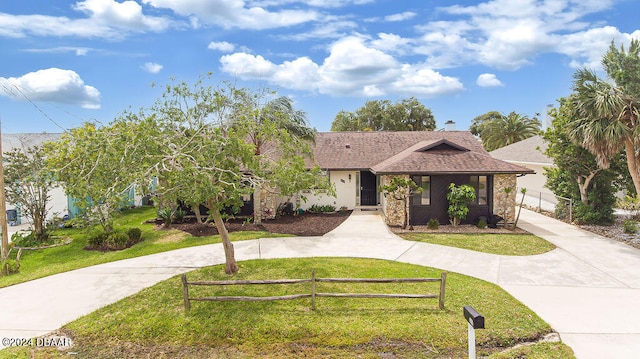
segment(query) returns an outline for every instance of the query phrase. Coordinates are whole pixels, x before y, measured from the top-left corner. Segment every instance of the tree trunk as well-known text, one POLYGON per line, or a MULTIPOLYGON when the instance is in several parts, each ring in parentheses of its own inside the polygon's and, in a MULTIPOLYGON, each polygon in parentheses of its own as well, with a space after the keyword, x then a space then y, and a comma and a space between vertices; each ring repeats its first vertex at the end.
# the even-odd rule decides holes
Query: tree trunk
POLYGON ((262 187, 260 184, 256 184, 254 188, 253 200, 254 218, 254 224, 259 225, 262 223, 262 206, 261 199, 262 187))
POLYGON ((625 151, 627 158, 627 163, 629 172, 634 184, 634 186, 636 193, 636 197, 640 195, 640 175, 638 171, 638 159, 636 155, 635 150, 634 141, 631 139, 626 139, 625 142, 625 151))
POLYGON ((200 205, 194 205, 196 206, 192 206, 194 212, 198 223, 201 224, 203 223, 202 216, 200 210, 200 205))
POLYGON ((230 240, 228 232, 221 217, 220 212, 214 209, 210 208, 210 215, 213 219, 222 241, 225 253, 226 264, 225 271, 226 274, 233 274, 238 272, 239 268, 237 265, 235 258, 234 246, 230 240))
POLYGON ((34 231, 35 238, 39 240, 44 240, 44 227, 43 222, 44 222, 40 214, 35 214, 33 219, 34 231))
POLYGON ((403 198, 403 210, 404 214, 403 223, 402 229, 406 229, 408 224, 408 215, 407 206, 407 202, 406 198, 403 198))
POLYGON ((589 175, 585 177, 583 176, 578 176, 577 181, 579 187, 581 199, 581 203, 588 204, 588 190, 590 183, 598 172, 600 171, 598 170, 595 171, 592 171, 589 175))

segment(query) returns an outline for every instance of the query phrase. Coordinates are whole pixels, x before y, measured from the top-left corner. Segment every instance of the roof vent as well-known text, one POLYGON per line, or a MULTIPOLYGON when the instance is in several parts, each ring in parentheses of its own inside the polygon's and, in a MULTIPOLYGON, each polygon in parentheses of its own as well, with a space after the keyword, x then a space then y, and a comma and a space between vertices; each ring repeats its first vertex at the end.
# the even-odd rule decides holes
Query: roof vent
POLYGON ((350 144, 346 144, 345 147, 345 148, 350 149, 351 147, 351 145, 350 144))

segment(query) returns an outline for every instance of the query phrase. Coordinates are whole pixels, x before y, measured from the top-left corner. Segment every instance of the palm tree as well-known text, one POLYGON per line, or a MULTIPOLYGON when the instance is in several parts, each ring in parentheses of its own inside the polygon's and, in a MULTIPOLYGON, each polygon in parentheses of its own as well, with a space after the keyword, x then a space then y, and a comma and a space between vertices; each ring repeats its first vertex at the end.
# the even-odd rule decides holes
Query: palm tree
POLYGON ((635 187, 637 196, 640 192, 640 128, 638 121, 640 114, 640 99, 634 96, 624 92, 622 88, 601 79, 592 71, 587 69, 579 69, 574 75, 573 95, 575 112, 570 123, 571 128, 570 135, 573 140, 579 143, 595 155, 598 163, 602 168, 609 168, 611 159, 624 149, 627 159, 627 166, 635 187))
POLYGON ((541 130, 541 123, 537 118, 533 118, 513 112, 508 115, 504 115, 498 116, 484 123, 480 136, 482 140, 484 147, 489 151, 515 143, 539 134, 541 130))
MULTIPOLYGON (((236 128, 241 128, 246 135, 248 140, 254 145, 254 155, 260 163, 268 162, 283 156, 283 150, 289 154, 296 153, 300 155, 311 155, 311 148, 309 144, 315 141, 316 130, 309 127, 305 112, 295 109, 291 98, 284 96, 274 98, 261 105, 258 101, 261 97, 251 93, 241 92, 235 92, 238 99, 238 107, 232 117, 229 125, 236 128)), ((260 224, 262 217, 261 193, 264 185, 256 179, 253 184, 254 190, 254 224, 260 224)))
POLYGON ((623 148, 626 156, 628 170, 634 184, 636 195, 640 194, 640 128, 638 121, 640 114, 640 41, 632 40, 627 52, 623 46, 618 50, 612 40, 608 52, 602 57, 602 65, 609 76, 616 84, 598 78, 594 72, 584 68, 575 72, 573 85, 575 113, 571 122, 572 128, 570 135, 574 141, 580 143, 596 156, 599 165, 603 168, 609 168, 611 158, 617 155, 623 148))

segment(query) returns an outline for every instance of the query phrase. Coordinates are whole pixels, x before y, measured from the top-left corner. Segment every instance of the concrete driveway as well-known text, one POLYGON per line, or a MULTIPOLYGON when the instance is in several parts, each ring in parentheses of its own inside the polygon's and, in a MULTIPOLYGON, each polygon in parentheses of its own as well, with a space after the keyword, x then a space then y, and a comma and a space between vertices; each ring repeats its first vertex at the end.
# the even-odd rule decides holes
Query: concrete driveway
MULTIPOLYGON (((271 258, 330 256, 378 258, 434 267, 473 276, 499 285, 536 312, 558 332, 565 343, 572 347, 578 358, 636 358, 640 352, 640 277, 640 250, 593 234, 523 209, 519 226, 555 244, 558 248, 542 255, 522 257, 501 256, 436 245, 406 241, 390 232, 377 212, 356 211, 340 226, 320 239, 315 237, 272 238, 235 242, 236 260, 271 258)), ((0 337, 20 338, 44 335, 79 317, 170 277, 201 267, 224 263, 224 255, 220 243, 183 249, 84 268, 0 289, 0 303, 9 304, 0 314, 0 337)))

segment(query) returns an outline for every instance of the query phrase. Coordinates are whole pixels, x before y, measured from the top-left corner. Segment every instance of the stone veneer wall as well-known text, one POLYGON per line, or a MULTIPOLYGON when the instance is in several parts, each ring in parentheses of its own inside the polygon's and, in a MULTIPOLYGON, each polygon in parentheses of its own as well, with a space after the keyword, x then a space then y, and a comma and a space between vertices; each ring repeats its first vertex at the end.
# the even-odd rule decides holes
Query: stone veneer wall
MULTIPOLYGON (((278 207, 277 198, 278 198, 277 194, 273 191, 266 188, 262 188, 260 192, 260 197, 262 213, 262 219, 273 219, 276 217, 277 205, 278 207)), ((254 201, 257 200, 254 195, 254 201)))
MULTIPOLYGON (((394 199, 393 197, 388 195, 389 196, 384 196, 383 207, 383 211, 385 218, 386 223, 390 226, 403 226, 404 221, 403 201, 394 199)), ((400 177, 409 178, 409 175, 382 175, 380 179, 381 186, 387 185, 390 181, 392 177, 400 177)), ((410 216, 409 207, 409 201, 407 201, 406 207, 407 215, 410 216)))
POLYGON ((516 174, 496 174, 493 179, 494 183, 493 200, 493 213, 500 216, 505 217, 505 208, 506 210, 506 216, 505 220, 512 223, 515 219, 516 193, 516 174), (506 188, 511 188, 511 192, 507 193, 503 190, 506 188))

